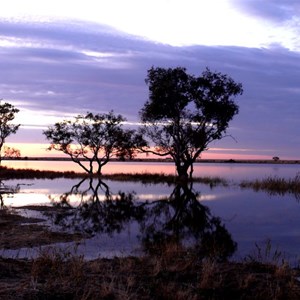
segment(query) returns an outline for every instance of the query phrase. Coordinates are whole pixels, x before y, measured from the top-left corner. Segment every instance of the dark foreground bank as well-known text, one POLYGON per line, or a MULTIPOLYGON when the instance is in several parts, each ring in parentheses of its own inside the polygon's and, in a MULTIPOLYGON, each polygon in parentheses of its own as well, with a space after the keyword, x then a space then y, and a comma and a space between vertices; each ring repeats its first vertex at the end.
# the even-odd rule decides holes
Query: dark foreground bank
POLYGON ((137 258, 131 257, 126 258, 100 259, 92 261, 86 261, 81 257, 71 256, 67 253, 52 251, 41 253, 40 257, 32 261, 0 258, 0 299, 111 299, 252 299, 300 299, 300 283, 298 279, 299 272, 290 268, 285 264, 279 266, 252 261, 241 263, 219 262, 212 259, 199 260, 197 254, 170 245, 166 248, 161 250, 159 254, 137 258))
MULTIPOLYGON (((111 259, 99 259, 91 261, 85 260, 83 256, 73 255, 68 249, 62 250, 52 247, 41 250, 37 258, 31 260, 25 259, 11 259, 0 257, 0 299, 14 300, 25 299, 154 299, 300 299, 300 274, 299 269, 292 268, 277 256, 270 257, 267 249, 262 249, 245 258, 243 262, 220 261, 214 255, 213 251, 208 255, 204 257, 197 249, 185 248, 171 241, 158 245, 142 257, 122 257, 111 259)), ((11 211, 0 210, 0 221, 1 249, 16 249, 23 247, 51 244, 60 241, 75 241, 83 237, 76 235, 62 234, 58 235, 47 231, 39 224, 39 220, 21 217, 11 211), (28 225, 25 233, 23 224, 28 225)))

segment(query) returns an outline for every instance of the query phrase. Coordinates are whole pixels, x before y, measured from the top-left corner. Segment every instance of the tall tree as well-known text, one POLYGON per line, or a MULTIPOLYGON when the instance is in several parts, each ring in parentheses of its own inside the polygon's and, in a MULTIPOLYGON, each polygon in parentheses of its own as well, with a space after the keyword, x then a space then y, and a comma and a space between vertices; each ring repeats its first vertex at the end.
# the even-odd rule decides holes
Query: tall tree
POLYGON ((108 163, 112 157, 125 158, 132 158, 135 152, 131 138, 134 136, 134 130, 122 129, 122 124, 126 119, 119 115, 115 115, 112 111, 106 114, 94 114, 89 112, 85 115, 79 115, 73 120, 65 120, 55 124, 43 132, 46 137, 51 143, 49 150, 57 150, 67 155, 76 163, 81 166, 84 170, 90 174, 96 173, 101 176, 102 167, 108 163), (93 171, 96 164, 96 172, 93 171), (88 161, 88 165, 84 164, 88 161))
POLYGON ((15 118, 15 114, 19 112, 19 109, 15 108, 12 104, 8 103, 4 102, 6 103, 0 103, 0 162, 1 164, 2 156, 2 149, 5 143, 7 137, 11 135, 16 133, 20 126, 20 124, 13 124, 12 122, 15 118))
POLYGON ((153 147, 149 144, 141 149, 146 152, 161 156, 170 156, 173 160, 176 166, 178 176, 182 178, 188 178, 188 171, 192 177, 193 169, 193 165, 196 160, 212 141, 221 139, 226 135, 226 131, 232 118, 238 113, 238 106, 234 101, 234 97, 243 93, 242 85, 236 82, 227 75, 211 71, 207 69, 198 77, 188 74, 185 68, 178 67, 173 69, 157 68, 152 67, 148 72, 146 83, 149 87, 149 98, 144 105, 140 112, 141 119, 143 124, 141 132, 145 139, 154 143, 153 147))

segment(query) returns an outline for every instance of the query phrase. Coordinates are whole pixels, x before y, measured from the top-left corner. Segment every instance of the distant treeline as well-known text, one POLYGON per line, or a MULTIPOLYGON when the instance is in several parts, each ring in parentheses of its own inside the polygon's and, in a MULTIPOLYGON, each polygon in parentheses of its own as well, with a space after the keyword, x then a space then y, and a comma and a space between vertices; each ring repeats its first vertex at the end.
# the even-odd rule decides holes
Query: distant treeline
MULTIPOLYGON (((275 161, 272 159, 261 159, 263 160, 255 159, 199 159, 194 162, 197 163, 236 163, 259 164, 300 164, 300 160, 281 160, 275 161)), ((27 156, 23 157, 3 157, 2 160, 14 160, 43 161, 73 161, 68 157, 30 157, 27 156)), ((162 158, 135 158, 128 160, 121 160, 116 158, 112 158, 111 161, 120 162, 164 162, 162 163, 168 162, 173 163, 172 159, 168 158, 160 159, 162 158)), ((83 158, 80 160, 85 161, 85 159, 83 158)))

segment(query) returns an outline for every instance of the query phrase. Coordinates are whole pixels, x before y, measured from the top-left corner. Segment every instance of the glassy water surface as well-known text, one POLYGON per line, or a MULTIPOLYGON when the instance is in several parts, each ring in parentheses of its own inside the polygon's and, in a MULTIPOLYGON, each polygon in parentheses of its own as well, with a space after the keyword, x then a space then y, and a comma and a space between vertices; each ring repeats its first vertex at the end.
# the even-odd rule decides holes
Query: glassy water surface
MULTIPOLYGON (((202 245, 209 245, 217 235, 218 240, 226 244, 227 250, 219 255, 228 255, 234 252, 234 257, 240 259, 254 250, 256 243, 262 245, 269 239, 273 248, 284 252, 287 258, 295 262, 300 255, 300 201, 293 195, 270 195, 265 192, 256 192, 250 189, 241 189, 238 184, 239 180, 272 176, 291 178, 298 173, 298 165, 218 165, 200 164, 195 173, 205 176, 218 176, 232 180, 228 186, 213 186, 197 183, 190 187, 162 184, 143 184, 139 182, 125 181, 127 182, 71 179, 39 180, 7 180, 2 183, 11 188, 12 193, 1 194, 1 207, 22 207, 30 205, 44 205, 66 208, 65 213, 56 214, 55 212, 45 214, 23 208, 19 210, 23 215, 43 217, 49 226, 56 230, 83 232, 87 237, 78 247, 77 251, 84 254, 86 258, 95 258, 100 256, 111 257, 118 255, 136 255, 158 243, 174 237, 184 243, 196 243, 201 239, 202 245), (236 242, 237 250, 233 251, 236 242)), ((21 249, 14 251, 0 250, 0 254, 26 256, 34 255, 34 249, 21 249)), ((144 167, 149 171, 149 165, 139 167, 142 173, 144 167)), ((170 169, 173 165, 166 164, 170 169)), ((160 166, 166 171, 166 166, 160 166)), ((131 169, 126 166, 126 172, 131 169)), ((64 247, 68 244, 60 244, 64 247)), ((206 251, 204 247, 201 251, 206 251)))

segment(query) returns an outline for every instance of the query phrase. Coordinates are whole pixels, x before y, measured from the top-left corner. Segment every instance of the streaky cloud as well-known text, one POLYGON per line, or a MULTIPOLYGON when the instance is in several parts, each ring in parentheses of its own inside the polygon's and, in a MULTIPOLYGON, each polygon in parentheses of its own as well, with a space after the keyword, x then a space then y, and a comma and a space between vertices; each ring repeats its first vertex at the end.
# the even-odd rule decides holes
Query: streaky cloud
MULTIPOLYGON (((33 112, 51 111, 62 117, 89 111, 104 112, 111 110, 124 115, 130 123, 138 122, 138 113, 148 96, 148 90, 145 80, 148 70, 151 66, 170 67, 184 66, 192 74, 199 75, 206 67, 230 75, 234 80, 243 84, 245 94, 237 99, 240 109, 239 115, 233 120, 229 132, 235 139, 224 139, 211 147, 250 149, 274 149, 274 155, 294 157, 299 156, 300 140, 298 132, 300 121, 298 116, 300 109, 300 92, 299 85, 300 63, 300 53, 277 45, 267 48, 255 48, 220 46, 197 46, 177 47, 153 42, 123 33, 98 24, 85 22, 32 23, 0 21, 0 84, 1 98, 17 103, 19 107, 33 112)), ((25 132, 22 139, 33 140, 25 132)), ((30 132, 30 128, 22 131, 30 132)), ((46 124, 36 124, 42 126, 46 124)))

